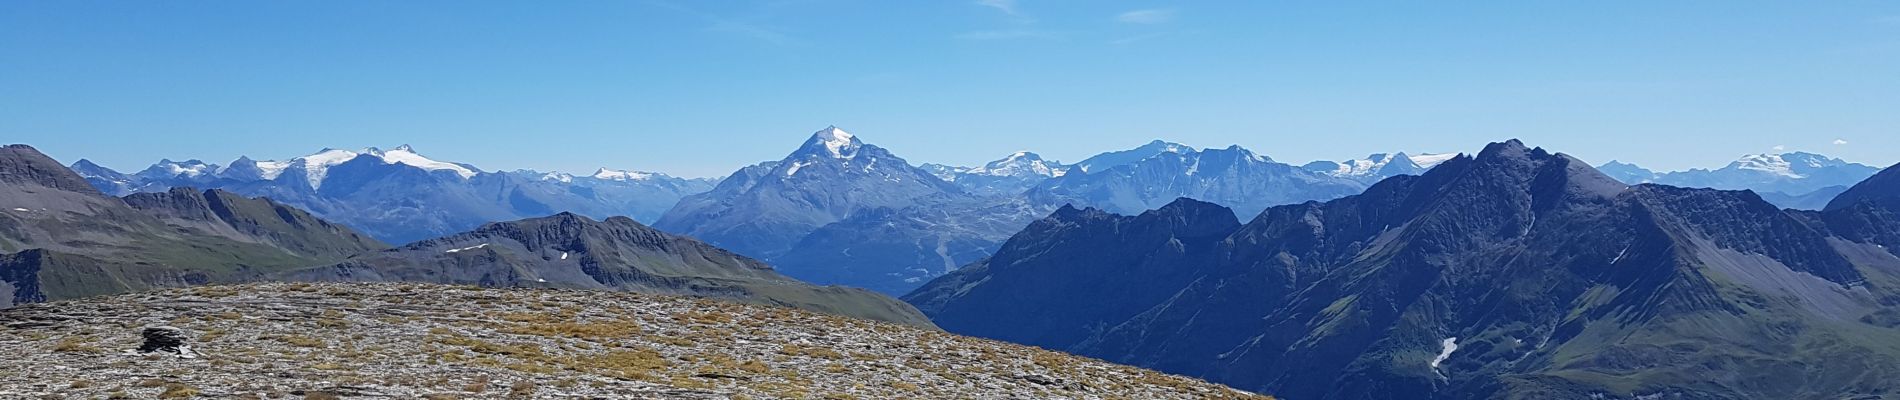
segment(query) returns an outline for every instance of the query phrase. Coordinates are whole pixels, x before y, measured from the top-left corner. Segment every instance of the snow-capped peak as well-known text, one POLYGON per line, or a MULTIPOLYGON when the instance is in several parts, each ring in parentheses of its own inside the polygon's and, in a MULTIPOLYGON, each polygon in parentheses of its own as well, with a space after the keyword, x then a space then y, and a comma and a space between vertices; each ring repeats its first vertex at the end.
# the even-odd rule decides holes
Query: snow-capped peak
POLYGON ((1361 178, 1381 178, 1395 174, 1413 174, 1431 168, 1452 158, 1456 158, 1456 153, 1426 153, 1418 155, 1411 155, 1401 152, 1399 153, 1375 153, 1363 158, 1338 161, 1318 161, 1307 164, 1306 169, 1338 177, 1361 178))
POLYGON ((604 180, 616 180, 620 181, 633 180, 647 180, 655 177, 654 173, 627 170, 613 170, 605 168, 599 168, 591 177, 604 180))
POLYGON ((415 152, 411 146, 404 144, 394 149, 377 154, 373 148, 368 151, 382 159, 386 164, 403 164, 429 170, 445 170, 450 171, 464 178, 471 178, 479 172, 471 168, 459 164, 439 161, 427 158, 415 152))
MULTIPOLYGON (((540 179, 546 181, 556 181, 564 183, 569 183, 573 181, 574 177, 572 174, 557 172, 547 172, 549 173, 542 174, 540 179)), ((530 173, 534 171, 526 171, 530 173)))
POLYGON ((835 126, 830 126, 813 134, 806 144, 807 148, 817 146, 824 149, 828 155, 834 158, 851 158, 855 156, 858 148, 863 144, 855 136, 835 126))
POLYGON ((140 174, 149 176, 154 175, 169 177, 181 176, 193 178, 208 174, 214 174, 221 169, 218 165, 205 163, 199 160, 173 161, 169 159, 162 159, 159 163, 155 164, 140 174))
POLYGON ((267 160, 255 161, 263 179, 275 179, 291 166, 302 166, 312 188, 318 188, 326 177, 328 169, 364 155, 372 156, 386 164, 401 164, 432 171, 439 170, 450 171, 465 179, 480 173, 477 169, 461 164, 439 161, 428 158, 414 151, 412 146, 405 144, 386 151, 371 147, 356 151, 330 148, 325 148, 316 153, 283 161, 273 161, 267 160))
POLYGON ((1156 139, 1135 149, 1109 152, 1096 155, 1078 163, 1074 166, 1087 174, 1108 169, 1115 166, 1135 163, 1160 154, 1171 153, 1183 154, 1197 152, 1195 148, 1188 146, 1156 139))
POLYGON ((297 158, 290 161, 280 163, 272 161, 258 161, 260 168, 266 172, 265 178, 273 179, 287 167, 300 164, 304 167, 306 176, 313 188, 319 187, 330 167, 341 164, 357 157, 362 153, 355 151, 326 148, 317 153, 297 158), (267 163, 283 165, 274 171, 263 166, 267 163))
POLYGON ((1002 176, 1034 176, 1057 177, 1064 175, 1067 168, 1062 164, 1044 160, 1037 154, 1026 151, 1018 151, 1002 159, 990 162, 981 167, 972 168, 957 172, 975 175, 1002 176))
POLYGON ((1735 169, 1759 171, 1792 178, 1802 178, 1803 176, 1794 171, 1794 165, 1779 154, 1751 154, 1731 163, 1730 167, 1735 169))

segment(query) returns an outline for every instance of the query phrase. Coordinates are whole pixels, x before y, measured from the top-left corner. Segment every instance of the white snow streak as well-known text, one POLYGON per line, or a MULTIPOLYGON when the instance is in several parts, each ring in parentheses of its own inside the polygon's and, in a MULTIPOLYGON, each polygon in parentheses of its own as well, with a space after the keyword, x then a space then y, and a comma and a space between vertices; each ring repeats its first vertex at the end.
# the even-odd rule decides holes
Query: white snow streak
POLYGON ((1448 359, 1458 348, 1456 341, 1457 337, 1451 337, 1443 340, 1441 344, 1441 351, 1430 363, 1431 368, 1438 369, 1442 362, 1448 359))
POLYGON ((446 250, 445 253, 454 253, 484 248, 488 246, 488 243, 485 243, 469 247, 446 250))

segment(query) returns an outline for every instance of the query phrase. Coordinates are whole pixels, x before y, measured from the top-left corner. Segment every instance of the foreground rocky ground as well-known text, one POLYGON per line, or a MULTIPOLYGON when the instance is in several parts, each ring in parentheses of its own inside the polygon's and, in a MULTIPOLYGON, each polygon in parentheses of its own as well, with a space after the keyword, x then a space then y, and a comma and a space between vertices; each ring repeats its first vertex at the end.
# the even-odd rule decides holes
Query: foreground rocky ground
POLYGON ((0 310, 0 396, 6 398, 279 398, 302 399, 373 398, 707 398, 754 399, 1019 398, 1130 399, 1263 398, 1201 381, 1032 348, 892 324, 851 319, 784 308, 744 305, 682 297, 574 290, 513 290, 414 284, 271 284, 202 287, 29 305, 0 310), (145 330, 165 326, 179 328, 186 338, 186 349, 140 353, 145 330))

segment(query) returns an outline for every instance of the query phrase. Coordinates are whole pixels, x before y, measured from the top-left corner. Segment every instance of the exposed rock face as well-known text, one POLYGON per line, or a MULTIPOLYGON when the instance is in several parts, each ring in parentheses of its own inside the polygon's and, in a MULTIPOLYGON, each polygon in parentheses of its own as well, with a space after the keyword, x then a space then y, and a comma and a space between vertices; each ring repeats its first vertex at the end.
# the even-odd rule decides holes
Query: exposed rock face
POLYGON ((203 287, 37 304, 0 311, 0 392, 11 398, 156 398, 187 393, 206 398, 446 398, 608 398, 721 399, 744 398, 897 398, 1264 399, 1210 383, 1029 347, 947 334, 939 331, 781 308, 660 295, 552 289, 510 290, 415 284, 277 284, 203 287), (120 327, 165 323, 200 335, 192 342, 199 358, 158 357, 108 350, 141 341, 140 332, 120 327))
POLYGON ((97 189, 88 184, 86 180, 30 146, 19 144, 13 144, 0 148, 0 182, 12 185, 28 185, 44 187, 49 189, 91 195, 103 195, 97 189))
POLYGON ((1625 398, 1835 398, 1900 390, 1889 376, 1900 376, 1900 299, 1900 218, 1892 205, 1900 191, 1871 178, 1823 212, 1782 210, 1752 193, 1652 185, 1624 186, 1573 158, 1512 142, 1493 144, 1474 157, 1453 158, 1421 175, 1382 180, 1363 194, 1326 202, 1272 207, 1244 225, 1222 215, 1218 207, 1187 199, 1134 217, 1076 208, 1062 209, 1011 238, 994 256, 936 280, 906 297, 948 331, 1057 349, 1302 399, 1625 398))

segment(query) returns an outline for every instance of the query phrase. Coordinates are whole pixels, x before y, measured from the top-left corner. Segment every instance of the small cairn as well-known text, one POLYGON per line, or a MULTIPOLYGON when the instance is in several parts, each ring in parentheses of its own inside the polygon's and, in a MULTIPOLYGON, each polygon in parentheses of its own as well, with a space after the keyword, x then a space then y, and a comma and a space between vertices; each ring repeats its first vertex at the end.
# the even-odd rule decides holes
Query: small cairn
POLYGON ((167 352, 178 354, 189 358, 193 355, 187 342, 188 338, 182 329, 169 326, 146 327, 142 332, 144 342, 137 350, 142 353, 167 352))

